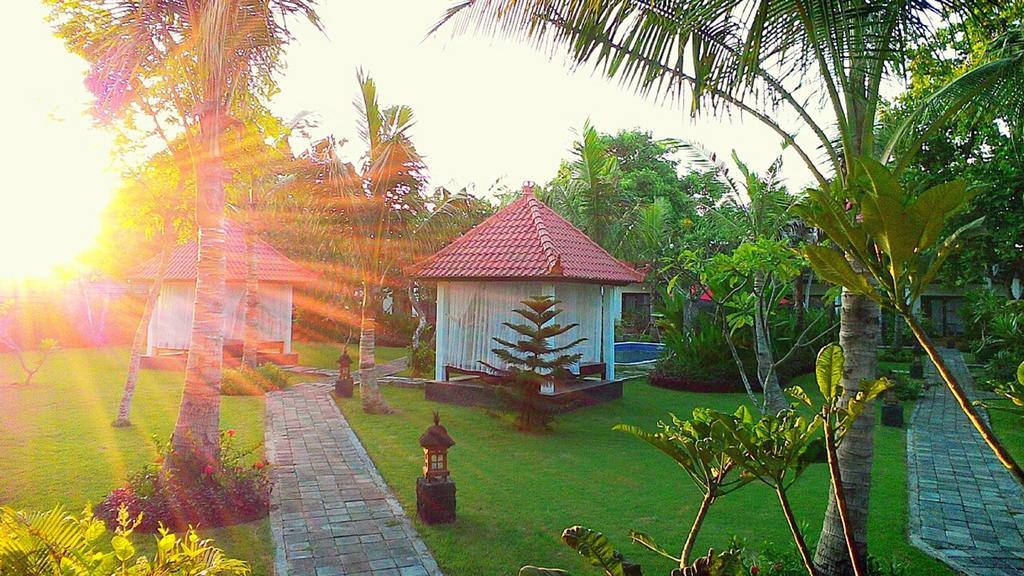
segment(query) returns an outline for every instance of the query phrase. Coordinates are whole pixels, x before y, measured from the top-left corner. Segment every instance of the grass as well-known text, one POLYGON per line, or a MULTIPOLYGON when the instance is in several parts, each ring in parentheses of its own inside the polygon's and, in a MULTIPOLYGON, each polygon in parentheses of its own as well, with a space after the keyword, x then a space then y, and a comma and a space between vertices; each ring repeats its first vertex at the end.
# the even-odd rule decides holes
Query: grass
MULTIPOLYGON (((183 382, 182 372, 143 371, 134 400, 131 428, 117 429, 112 427, 125 377, 128 358, 127 348, 63 350, 53 356, 28 387, 0 385, 0 494, 0 504, 18 509, 41 510, 60 505, 77 512, 90 503, 97 503, 130 472, 153 460, 157 453, 154 437, 165 442, 173 430, 183 382)), ((268 520, 201 532, 212 538, 232 556, 248 561, 256 574, 270 574, 274 559, 268 520)), ((263 443, 263 398, 247 397, 222 397, 221 421, 223 429, 235 429, 239 447, 263 443)), ((21 378, 11 355, 0 355, 0 382, 6 383, 21 378)), ((140 536, 139 542, 151 537, 140 536)))
MULTIPOLYGON (((993 431, 1013 457, 1019 463, 1024 463, 1024 416, 999 410, 989 410, 993 431)), ((991 402, 993 406, 1009 407, 1013 406, 1009 401, 998 400, 991 402)))
MULTIPOLYGON (((337 361, 341 353, 342 346, 334 343, 320 342, 293 342, 293 351, 299 354, 299 362, 304 366, 333 369, 337 369, 337 361)), ((408 349, 403 347, 385 347, 377 346, 375 358, 378 363, 385 363, 408 355, 408 349)), ((358 369, 358 343, 348 345, 348 352, 353 361, 353 370, 358 369)))
MULTIPOLYGON (((527 435, 516 431, 507 419, 476 409, 425 402, 422 390, 384 388, 385 397, 399 413, 385 417, 364 415, 356 398, 338 400, 343 411, 407 511, 415 510, 415 478, 421 473, 422 457, 417 441, 437 409, 457 444, 450 453, 450 464, 458 492, 458 522, 448 526, 417 526, 446 575, 513 574, 523 563, 562 567, 579 574, 598 574, 558 541, 561 530, 576 523, 604 531, 629 558, 642 560, 650 573, 668 573, 672 564, 629 544, 629 528, 649 533, 672 551, 679 548, 699 503, 699 495, 681 470, 660 453, 627 435, 611 431, 613 424, 630 423, 650 429, 670 411, 686 416, 698 405, 731 411, 744 400, 744 395, 683 393, 653 388, 640 379, 627 382, 623 399, 560 416, 551 434, 527 435)), ((905 431, 877 426, 869 535, 873 554, 904 564, 911 573, 948 574, 950 570, 910 546, 906 539, 907 513, 905 431)), ((715 503, 695 550, 721 549, 732 535, 740 536, 756 549, 763 541, 791 549, 791 539, 773 493, 759 485, 752 485, 715 503)), ((813 466, 793 489, 793 506, 811 541, 817 538, 827 499, 828 480, 825 466, 813 466)))

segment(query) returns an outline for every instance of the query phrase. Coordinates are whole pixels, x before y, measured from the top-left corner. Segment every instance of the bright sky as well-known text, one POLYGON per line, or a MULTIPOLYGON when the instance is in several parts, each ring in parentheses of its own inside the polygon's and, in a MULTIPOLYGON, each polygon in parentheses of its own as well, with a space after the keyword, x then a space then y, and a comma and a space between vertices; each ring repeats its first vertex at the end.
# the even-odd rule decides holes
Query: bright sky
MULTIPOLYGON (((364 67, 376 81, 383 103, 412 105, 419 120, 413 134, 420 151, 426 155, 433 184, 457 187, 473 183, 481 194, 497 180, 516 189, 524 180, 547 181, 567 154, 575 132, 588 117, 599 130, 609 132, 635 127, 651 130, 655 136, 694 140, 725 158, 734 149, 755 169, 765 169, 781 151, 780 139, 768 129, 740 117, 692 121, 684 109, 642 98, 586 69, 571 74, 562 61, 527 47, 473 35, 454 37, 446 30, 424 40, 424 35, 453 0, 333 0, 320 2, 326 35, 304 25, 295 27, 299 41, 289 49, 274 110, 286 118, 308 111, 319 124, 315 137, 329 132, 355 141, 356 68, 364 67)), ((0 277, 44 275, 89 247, 98 230, 98 217, 117 185, 118 168, 110 156, 112 135, 94 125, 85 112, 91 96, 82 84, 86 68, 80 59, 67 53, 44 22, 45 11, 40 2, 21 0, 9 7, 0 26, 0 52, 5 54, 6 89, 0 92, 0 123, 8 134, 1 143, 5 177, 0 217, 0 277)), ((796 155, 786 151, 784 171, 794 189, 811 180, 796 155)))

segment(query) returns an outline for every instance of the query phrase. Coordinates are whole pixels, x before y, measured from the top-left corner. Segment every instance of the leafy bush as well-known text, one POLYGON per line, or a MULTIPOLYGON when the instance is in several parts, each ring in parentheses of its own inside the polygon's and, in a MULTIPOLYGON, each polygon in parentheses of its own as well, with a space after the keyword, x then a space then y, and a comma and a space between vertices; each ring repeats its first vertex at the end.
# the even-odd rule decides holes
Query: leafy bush
POLYGON ((162 465, 169 452, 169 443, 162 446, 157 461, 130 475, 124 485, 110 493, 96 508, 96 516, 113 529, 118 525, 121 510, 125 509, 130 517, 142 516, 135 529, 144 532, 154 532, 163 527, 179 532, 191 525, 217 527, 247 522, 266 516, 269 510, 270 485, 265 461, 261 460, 251 465, 245 463, 258 447, 239 449, 233 442, 234 430, 221 432, 221 462, 217 466, 192 458, 176 456, 174 470, 170 471, 162 465))
POLYGON ((924 382, 919 379, 910 377, 908 374, 900 372, 890 372, 888 376, 892 384, 891 389, 899 400, 904 401, 911 401, 920 398, 923 392, 924 382))
POLYGON ((683 314, 685 303, 684 297, 680 295, 668 295, 665 300, 664 318, 658 323, 667 352, 656 364, 648 380, 654 385, 670 389, 706 392, 737 392, 744 390, 740 376, 721 327, 711 314, 697 314, 690 327, 685 325, 683 314))
POLYGON ((400 312, 389 314, 378 315, 378 325, 375 337, 377 345, 399 347, 409 346, 414 332, 418 324, 418 319, 411 315, 400 312))
POLYGON ((419 378, 432 377, 434 373, 435 363, 435 350, 428 340, 422 340, 417 347, 410 349, 410 366, 413 376, 419 378))
POLYGON ((156 554, 151 558, 137 554, 132 535, 143 520, 138 517, 132 518, 124 508, 118 509, 116 525, 108 546, 102 543, 108 534, 105 525, 87 510, 77 517, 58 507, 43 513, 28 513, 0 507, 0 575, 73 574, 81 576, 144 576, 153 575, 182 576, 200 574, 212 576, 224 574, 250 574, 245 562, 228 558, 207 539, 201 539, 191 526, 182 537, 164 529, 160 530, 156 540, 156 554))
POLYGON ((254 369, 243 367, 236 369, 225 369, 222 376, 221 394, 229 396, 261 396, 267 392, 281 390, 289 386, 288 374, 279 367, 268 362, 254 369))
POLYGON ((991 291, 980 291, 967 294, 962 313, 966 326, 965 335, 969 340, 972 351, 976 353, 977 359, 985 364, 985 376, 989 386, 1012 382, 1017 365, 1024 360, 1024 300, 1009 300, 991 291))
POLYGON ((878 360, 883 362, 904 363, 908 363, 912 362, 914 355, 914 348, 910 347, 904 347, 899 349, 889 348, 880 348, 878 351, 878 360))

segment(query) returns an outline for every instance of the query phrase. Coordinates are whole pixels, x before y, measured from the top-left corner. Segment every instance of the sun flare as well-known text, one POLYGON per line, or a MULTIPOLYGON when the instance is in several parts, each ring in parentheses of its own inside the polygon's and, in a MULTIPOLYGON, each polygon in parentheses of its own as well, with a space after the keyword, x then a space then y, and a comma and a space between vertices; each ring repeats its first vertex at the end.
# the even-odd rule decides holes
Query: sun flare
POLYGON ((100 217, 117 185, 118 177, 110 166, 113 135, 96 126, 87 112, 91 96, 82 83, 86 67, 83 61, 67 53, 59 43, 53 42, 43 17, 43 6, 22 8, 38 10, 37 18, 25 18, 40 28, 35 34, 16 35, 16 40, 0 40, 0 47, 7 53, 32 53, 34 58, 13 58, 5 74, 10 78, 32 78, 33 90, 5 91, 0 112, 6 135, 2 147, 4 178, 0 188, 0 279, 52 276, 57 268, 70 263, 92 244, 100 229, 100 217))

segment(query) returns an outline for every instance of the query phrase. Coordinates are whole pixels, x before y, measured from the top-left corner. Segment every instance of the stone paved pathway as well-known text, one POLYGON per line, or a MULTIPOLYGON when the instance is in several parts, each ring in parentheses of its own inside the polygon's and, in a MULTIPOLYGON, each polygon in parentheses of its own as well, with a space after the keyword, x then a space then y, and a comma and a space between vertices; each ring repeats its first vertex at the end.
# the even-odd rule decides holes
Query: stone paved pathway
MULTIPOLYGON (((929 363, 931 387, 917 403, 908 432, 908 476, 910 499, 910 539, 913 544, 962 573, 979 576, 1024 575, 1024 495, 972 427, 929 363)), ((942 350, 943 356, 960 381, 973 393, 973 382, 958 350, 942 350)))
MULTIPOLYGON (((280 367, 285 371, 298 374, 337 379, 339 371, 336 369, 320 368, 300 365, 284 365, 280 367)), ((386 363, 377 365, 378 377, 386 377, 395 374, 407 368, 409 359, 406 356, 386 363)), ((358 371, 356 371, 354 376, 358 382, 358 371)))
POLYGON ((441 576, 440 570, 329 394, 332 385, 328 383, 307 383, 267 395, 266 424, 267 458, 273 463, 272 478, 271 526, 275 543, 275 569, 277 576, 441 576))

